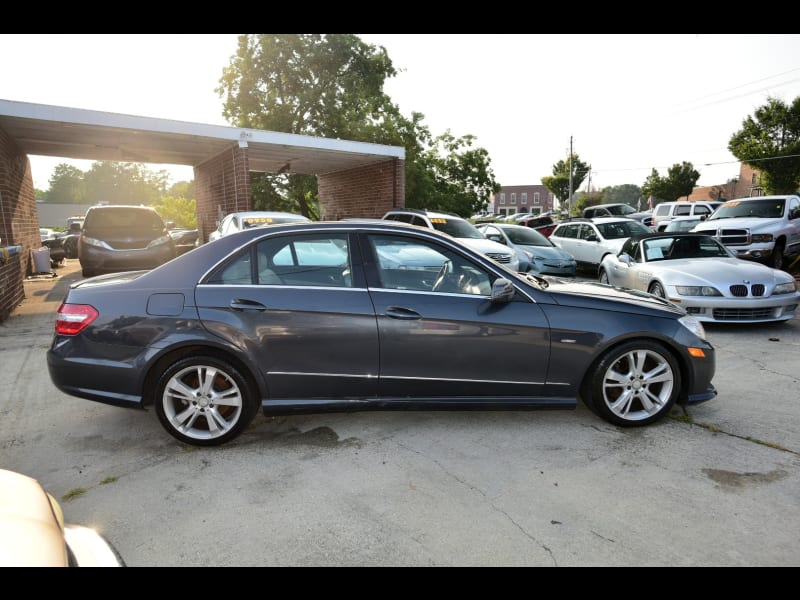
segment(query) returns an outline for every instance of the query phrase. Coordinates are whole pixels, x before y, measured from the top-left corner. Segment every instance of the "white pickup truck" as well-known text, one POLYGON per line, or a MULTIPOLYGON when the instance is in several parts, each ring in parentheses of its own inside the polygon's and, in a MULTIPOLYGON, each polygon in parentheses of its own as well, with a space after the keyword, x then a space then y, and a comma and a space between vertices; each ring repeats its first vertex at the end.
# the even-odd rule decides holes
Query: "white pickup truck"
POLYGON ((731 200, 720 206, 708 219, 694 227, 692 231, 711 235, 717 238, 740 258, 755 260, 775 268, 782 268, 784 261, 800 255, 800 197, 796 195, 772 195, 770 196, 750 197, 731 200))

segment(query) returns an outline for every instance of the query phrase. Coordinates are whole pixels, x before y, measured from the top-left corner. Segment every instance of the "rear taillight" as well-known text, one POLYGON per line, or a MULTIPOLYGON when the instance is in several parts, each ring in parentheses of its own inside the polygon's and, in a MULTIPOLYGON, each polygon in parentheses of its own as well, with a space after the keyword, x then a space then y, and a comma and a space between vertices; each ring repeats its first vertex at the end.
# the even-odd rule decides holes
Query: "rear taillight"
POLYGON ((98 311, 90 305, 62 303, 57 312, 57 317, 55 327, 55 333, 65 335, 75 335, 81 332, 93 322, 99 315, 98 311))

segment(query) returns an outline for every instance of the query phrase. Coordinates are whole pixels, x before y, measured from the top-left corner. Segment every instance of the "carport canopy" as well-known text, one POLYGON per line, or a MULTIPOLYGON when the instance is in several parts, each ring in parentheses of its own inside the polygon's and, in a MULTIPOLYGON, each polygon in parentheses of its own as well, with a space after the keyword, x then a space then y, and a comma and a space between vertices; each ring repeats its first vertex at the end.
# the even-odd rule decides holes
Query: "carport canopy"
POLYGON ((57 106, 20 102, 0 99, 0 126, 25 154, 92 160, 199 166, 235 145, 247 149, 249 170, 259 172, 322 175, 380 163, 392 158, 405 159, 405 149, 401 147, 350 141, 235 127, 212 125, 57 106))

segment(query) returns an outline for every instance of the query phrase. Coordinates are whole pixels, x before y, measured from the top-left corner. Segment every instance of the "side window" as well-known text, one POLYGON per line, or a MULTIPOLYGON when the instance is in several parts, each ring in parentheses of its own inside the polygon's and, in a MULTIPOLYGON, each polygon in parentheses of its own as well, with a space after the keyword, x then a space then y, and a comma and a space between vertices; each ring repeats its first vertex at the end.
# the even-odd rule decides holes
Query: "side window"
POLYGON ((208 281, 211 284, 234 285, 252 285, 251 252, 248 250, 238 255, 223 267, 212 274, 208 281))
POLYGON ((376 257, 378 272, 382 287, 388 289, 428 292, 453 293, 488 296, 491 292, 492 276, 481 267, 458 254, 448 249, 431 242, 400 236, 375 234, 369 237, 371 246, 376 257))
POLYGON ((694 215, 698 215, 699 216, 703 215, 707 215, 711 213, 711 209, 709 207, 702 205, 696 205, 694 208, 694 215))
POLYGON ((410 216, 408 223, 409 222, 413 225, 424 227, 430 227, 426 221, 421 217, 414 215, 410 216))
POLYGON ((690 215, 692 207, 691 205, 677 205, 675 208, 674 216, 686 216, 690 215))
POLYGON ((573 239, 577 238, 578 234, 578 226, 572 225, 566 225, 561 236, 565 238, 573 239))
POLYGON ((587 239, 595 232, 592 228, 587 225, 582 225, 580 229, 579 238, 580 239, 587 239))
POLYGON ((789 218, 793 219, 796 218, 800 218, 800 199, 794 198, 789 199, 789 208, 788 212, 789 218))
POLYGON ((669 213, 669 208, 670 206, 666 204, 659 204, 656 208, 656 212, 654 213, 658 216, 662 216, 670 214, 669 213))
POLYGON ((336 287, 352 287, 352 278, 347 233, 332 232, 324 234, 314 234, 299 236, 282 236, 261 241, 257 246, 257 269, 258 283, 264 285, 313 286, 336 287))

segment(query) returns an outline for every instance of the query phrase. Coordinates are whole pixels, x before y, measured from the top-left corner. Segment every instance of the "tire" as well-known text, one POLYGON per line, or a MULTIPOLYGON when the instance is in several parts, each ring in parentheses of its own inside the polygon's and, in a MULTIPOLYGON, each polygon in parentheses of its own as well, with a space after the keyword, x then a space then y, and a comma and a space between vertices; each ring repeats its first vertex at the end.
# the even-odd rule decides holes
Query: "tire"
POLYGON ((95 271, 88 269, 82 269, 82 276, 85 278, 93 277, 97 274, 95 271))
POLYGON ((662 285, 658 282, 654 282, 649 286, 648 292, 652 294, 662 298, 666 298, 666 294, 662 285))
POLYGON ((77 238, 71 237, 66 239, 64 243, 64 247, 66 258, 74 259, 77 258, 77 238))
POLYGON ((259 405, 258 399, 251 386, 239 370, 227 361, 213 357, 200 355, 182 359, 165 369, 158 381, 155 399, 155 409, 162 426, 179 441, 196 446, 216 446, 236 438, 253 421, 259 405))
POLYGON ((770 256, 767 264, 771 267, 777 269, 782 269, 784 261, 784 252, 783 245, 777 242, 770 256))
POLYGON ((607 273, 604 269, 600 269, 599 274, 599 282, 603 284, 609 284, 609 281, 607 273))
POLYGON ((679 394, 681 386, 680 371, 676 359, 661 343, 647 340, 633 340, 610 350, 591 368, 582 391, 583 400, 591 410, 609 423, 624 427, 642 426, 658 421, 669 413, 679 394))

